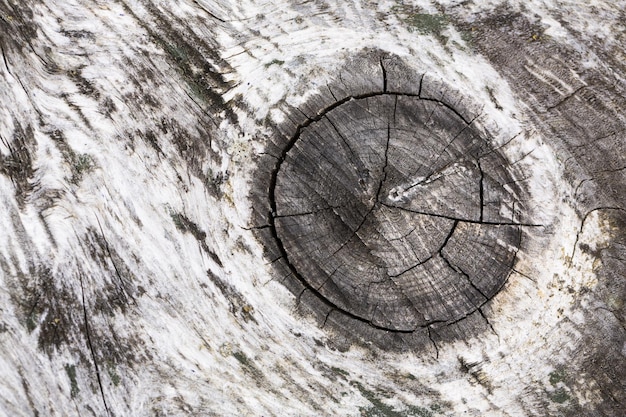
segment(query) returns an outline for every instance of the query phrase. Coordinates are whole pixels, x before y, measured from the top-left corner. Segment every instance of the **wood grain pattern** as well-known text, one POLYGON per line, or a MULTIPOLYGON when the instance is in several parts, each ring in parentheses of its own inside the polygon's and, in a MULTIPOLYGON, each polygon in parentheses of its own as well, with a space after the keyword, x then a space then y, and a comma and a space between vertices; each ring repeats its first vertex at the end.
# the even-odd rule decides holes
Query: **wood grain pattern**
MULTIPOLYGON (((353 327, 359 322, 357 336, 379 332, 408 334, 462 321, 482 308, 503 286, 511 273, 521 242, 521 228, 539 226, 523 222, 522 189, 508 186, 515 183, 514 172, 506 158, 494 147, 492 138, 482 136, 474 126, 474 119, 466 120, 462 115, 466 107, 459 110, 442 101, 421 95, 422 80, 395 60, 379 61, 380 73, 364 70, 362 74, 351 74, 358 80, 371 74, 382 76, 382 89, 364 92, 363 88, 354 88, 355 94, 339 98, 334 92, 332 104, 318 110, 295 128, 295 132, 282 150, 271 174, 268 198, 272 214, 270 221, 271 236, 291 273, 290 277, 301 284, 292 286, 299 298, 306 292, 312 309, 322 309, 325 325, 341 320, 353 327), (407 85, 403 93, 403 81, 419 79, 419 86, 407 85)), ((388 347, 387 336, 374 337, 374 342, 383 348, 388 347)), ((420 348, 423 344, 404 345, 403 349, 420 348)))
POLYGON ((613 417, 626 415, 626 96, 625 1, 565 2, 506 0, 474 2, 451 0, 364 2, 233 0, 0 0, 0 416, 334 416, 613 417))

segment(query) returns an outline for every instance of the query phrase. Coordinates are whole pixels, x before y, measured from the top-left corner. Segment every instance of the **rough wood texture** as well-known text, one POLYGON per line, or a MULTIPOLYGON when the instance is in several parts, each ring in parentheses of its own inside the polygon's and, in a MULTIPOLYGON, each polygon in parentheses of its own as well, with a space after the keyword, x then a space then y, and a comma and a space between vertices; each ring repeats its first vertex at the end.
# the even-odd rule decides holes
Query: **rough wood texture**
MULTIPOLYGON (((412 333, 436 325, 459 322, 482 307, 501 289, 509 276, 520 244, 521 228, 539 226, 519 222, 523 205, 513 188, 506 186, 515 182, 510 171, 510 164, 494 146, 492 138, 483 138, 473 126, 474 120, 464 120, 458 110, 443 102, 421 96, 422 79, 415 94, 410 92, 413 85, 402 85, 411 69, 391 59, 380 61, 383 89, 339 98, 334 94, 336 101, 296 128, 295 134, 283 150, 272 174, 269 195, 273 236, 297 280, 328 307, 325 314, 338 313, 382 331, 412 333)), ((382 336, 376 343, 383 348, 388 345, 382 336)))
POLYGON ((626 413, 626 66, 624 1, 567 2, 546 0, 336 2, 241 0, 67 0, 0 0, 0 387, 0 416, 444 416, 623 417, 626 413))

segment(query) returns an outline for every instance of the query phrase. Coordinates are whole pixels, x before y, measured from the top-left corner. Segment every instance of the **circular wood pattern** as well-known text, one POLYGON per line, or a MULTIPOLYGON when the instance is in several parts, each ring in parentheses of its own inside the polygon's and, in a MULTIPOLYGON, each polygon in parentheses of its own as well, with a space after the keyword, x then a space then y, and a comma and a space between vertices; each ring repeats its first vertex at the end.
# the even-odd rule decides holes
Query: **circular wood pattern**
POLYGON ((520 245, 522 225, 516 220, 520 199, 505 158, 456 111, 443 103, 414 95, 384 92, 341 100, 300 125, 283 152, 272 174, 270 197, 273 235, 294 276, 327 307, 334 311, 378 329, 407 333, 437 324, 458 322, 478 310, 500 290, 510 274, 520 245))

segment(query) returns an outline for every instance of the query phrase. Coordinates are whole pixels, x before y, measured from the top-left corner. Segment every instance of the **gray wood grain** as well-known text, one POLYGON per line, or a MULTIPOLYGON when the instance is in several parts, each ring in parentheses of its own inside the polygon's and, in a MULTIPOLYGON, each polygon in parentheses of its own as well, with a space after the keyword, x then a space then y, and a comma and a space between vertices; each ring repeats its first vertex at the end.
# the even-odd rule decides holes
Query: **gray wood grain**
MULTIPOLYGON (((269 220, 273 238, 292 273, 288 279, 299 281, 298 291, 307 291, 306 302, 324 306, 325 324, 336 323, 341 315, 361 332, 369 326, 368 334, 378 331, 412 333, 437 324, 457 324, 485 305, 503 286, 510 274, 521 243, 521 228, 540 225, 520 223, 520 187, 506 187, 516 181, 510 162, 493 146, 491 138, 481 136, 467 117, 466 99, 448 87, 437 96, 435 92, 441 85, 416 77, 397 59, 380 60, 383 89, 367 91, 362 87, 341 91, 345 94, 327 107, 321 107, 294 129, 294 135, 283 149, 272 171, 268 199, 273 215, 269 220), (460 104, 460 112, 447 102, 460 104), (422 83, 429 86, 421 96, 422 83), (390 82, 394 92, 386 92, 390 82), (415 79, 419 81, 416 94, 415 79)), ((340 77, 343 88, 350 85, 349 80, 373 75, 356 65, 340 77)), ((389 347, 386 337, 374 337, 374 343, 383 348, 389 347)), ((315 106, 310 102, 305 107, 311 110, 315 106)))

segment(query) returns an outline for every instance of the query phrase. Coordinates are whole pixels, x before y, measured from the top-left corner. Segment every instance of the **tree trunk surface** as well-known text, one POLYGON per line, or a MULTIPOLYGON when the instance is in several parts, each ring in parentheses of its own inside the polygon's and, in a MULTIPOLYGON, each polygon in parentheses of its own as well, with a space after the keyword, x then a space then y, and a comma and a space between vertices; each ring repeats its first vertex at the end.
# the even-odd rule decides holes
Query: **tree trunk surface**
POLYGON ((626 407, 626 2, 603 0, 591 3, 521 2, 394 1, 345 3, 227 0, 72 2, 0 0, 0 371, 0 416, 269 416, 625 416, 626 407))

